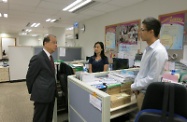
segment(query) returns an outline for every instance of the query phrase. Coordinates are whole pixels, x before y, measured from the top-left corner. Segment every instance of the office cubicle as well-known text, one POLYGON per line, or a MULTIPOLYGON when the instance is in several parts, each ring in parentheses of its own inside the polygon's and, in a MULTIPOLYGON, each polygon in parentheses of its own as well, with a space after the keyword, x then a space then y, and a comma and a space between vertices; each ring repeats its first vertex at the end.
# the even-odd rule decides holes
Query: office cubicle
MULTIPOLYGON (((28 65, 30 60, 32 56, 38 54, 41 50, 42 52, 43 47, 41 46, 33 46, 35 47, 29 46, 9 46, 9 60, 10 70, 9 68, 10 80, 12 81, 17 80, 21 80, 25 79, 26 73, 28 69, 28 65)), ((60 60, 67 61, 81 60, 81 48, 79 47, 58 47, 57 51, 56 51, 51 55, 53 55, 54 61, 60 60), (61 48, 65 49, 65 51, 62 56, 61 54, 60 49, 61 48)))
POLYGON ((79 80, 73 76, 69 76, 68 79, 68 100, 69 106, 68 104, 69 112, 69 121, 72 122, 95 122, 109 122, 110 120, 110 97, 108 94, 94 88, 95 87, 90 86, 79 80))
MULTIPOLYGON (((68 61, 81 60, 81 53, 82 55, 81 48, 79 47, 58 47, 56 51, 52 54, 54 60, 59 60, 68 61)), ((35 55, 39 53, 41 50, 42 52, 43 47, 39 46, 35 46, 37 47, 34 47, 34 53, 35 55)))
MULTIPOLYGON (((110 107, 110 95, 89 85, 78 79, 73 75, 74 76, 68 76, 68 99, 69 117, 69 121, 72 122, 98 122, 110 122, 111 119, 118 117, 131 112, 137 110, 137 108, 135 96, 132 96, 131 98, 131 102, 117 107, 113 108, 110 107), (97 104, 96 103, 96 108, 95 105, 91 102, 93 102, 93 98, 94 98, 97 104), (102 106, 101 107, 99 110, 98 106, 102 106)), ((93 73, 94 75, 98 77, 101 76, 105 76, 110 72, 100 72, 98 73, 93 73)), ((136 71, 139 69, 126 69, 129 70, 136 71)))

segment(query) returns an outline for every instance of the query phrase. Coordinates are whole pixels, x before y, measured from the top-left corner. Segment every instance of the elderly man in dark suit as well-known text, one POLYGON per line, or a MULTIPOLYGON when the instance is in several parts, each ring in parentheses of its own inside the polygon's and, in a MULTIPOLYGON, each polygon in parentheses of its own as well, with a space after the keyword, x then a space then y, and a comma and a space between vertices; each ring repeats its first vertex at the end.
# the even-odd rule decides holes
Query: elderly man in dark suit
POLYGON ((28 71, 26 77, 26 82, 29 94, 31 94, 31 100, 34 101, 34 113, 33 122, 52 122, 53 112, 55 97, 57 89, 56 88, 55 69, 53 59, 51 55, 52 53, 56 51, 57 47, 57 41, 55 36, 53 35, 49 35, 45 37, 43 41, 43 50, 38 54, 32 57, 30 61, 28 71))

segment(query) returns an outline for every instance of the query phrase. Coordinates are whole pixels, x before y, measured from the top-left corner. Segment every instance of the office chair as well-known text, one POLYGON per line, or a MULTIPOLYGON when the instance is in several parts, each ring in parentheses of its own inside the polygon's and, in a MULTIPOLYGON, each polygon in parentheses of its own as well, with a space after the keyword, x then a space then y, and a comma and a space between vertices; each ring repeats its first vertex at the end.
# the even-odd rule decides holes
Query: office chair
POLYGON ((61 90, 63 91, 65 99, 65 106, 67 110, 68 107, 68 98, 67 83, 67 79, 68 75, 73 75, 74 73, 73 69, 68 65, 66 63, 62 62, 61 61, 60 68, 58 74, 58 76, 57 76, 59 80, 61 86, 61 90))
POLYGON ((172 83, 160 82, 154 82, 149 85, 146 91, 141 110, 137 115, 135 121, 136 122, 180 122, 187 122, 187 98, 187 88, 182 85, 172 83))
POLYGON ((86 56, 86 61, 87 61, 91 58, 89 56, 86 56))

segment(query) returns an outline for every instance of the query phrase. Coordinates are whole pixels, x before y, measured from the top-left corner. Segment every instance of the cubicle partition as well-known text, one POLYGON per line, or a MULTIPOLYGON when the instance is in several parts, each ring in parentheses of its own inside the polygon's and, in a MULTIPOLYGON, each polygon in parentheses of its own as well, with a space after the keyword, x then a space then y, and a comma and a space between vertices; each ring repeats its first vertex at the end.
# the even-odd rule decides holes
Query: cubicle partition
MULTIPOLYGON (((70 122, 110 122, 111 119, 118 117, 131 112, 137 110, 137 106, 135 97, 133 94, 131 97, 131 102, 114 108, 111 108, 110 104, 111 100, 110 101, 111 96, 108 94, 100 90, 93 87, 78 79, 73 75, 72 76, 68 76, 68 98, 69 118, 70 122)), ((100 72, 99 73, 95 73, 93 74, 97 77, 103 76, 105 76, 110 72, 100 72)), ((135 71, 139 70, 137 69, 131 69, 129 70, 135 71)))
POLYGON ((69 61, 80 60, 81 60, 81 48, 79 47, 60 47, 58 48, 59 56, 59 60, 69 61))
POLYGON ((72 122, 109 122, 110 120, 110 97, 108 94, 94 88, 75 78, 75 76, 69 76, 68 79, 68 98, 69 106, 68 104, 69 110, 69 121, 72 122))
MULTIPOLYGON (((43 47, 41 46, 35 46, 34 49, 34 55, 36 55, 43 50, 43 47)), ((52 55, 54 60, 58 60, 58 51, 55 51, 52 55)))
MULTIPOLYGON (((10 77, 10 81, 21 80, 27 79, 26 78, 26 73, 28 69, 28 65, 30 60, 32 56, 37 54, 42 51, 43 47, 41 46, 33 46, 35 47, 29 46, 9 46, 9 64, 10 66, 9 71, 10 77)), ((58 47, 57 51, 55 51, 52 55, 54 59, 54 61, 60 60, 67 61, 81 60, 81 47, 58 47), (62 49, 64 50, 61 50, 62 49)))
POLYGON ((10 81, 21 80, 22 80, 26 79, 26 75, 28 68, 29 62, 31 58, 33 55, 33 47, 29 46, 9 46, 9 67, 10 81))

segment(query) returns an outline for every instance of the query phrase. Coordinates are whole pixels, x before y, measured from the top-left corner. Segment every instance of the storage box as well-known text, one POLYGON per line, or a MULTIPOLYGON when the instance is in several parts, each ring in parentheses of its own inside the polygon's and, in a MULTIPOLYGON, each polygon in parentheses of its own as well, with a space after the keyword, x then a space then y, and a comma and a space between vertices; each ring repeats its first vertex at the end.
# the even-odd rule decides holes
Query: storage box
POLYGON ((130 88, 131 90, 131 87, 132 81, 128 81, 130 82, 125 82, 121 84, 121 92, 128 91, 130 88))
POLYGON ((128 103, 132 100, 131 99, 130 95, 129 95, 125 93, 121 93, 117 94, 111 95, 111 108, 117 107, 128 103))
POLYGON ((117 84, 113 85, 107 86, 106 93, 108 93, 110 95, 117 94, 121 92, 121 84, 117 84))
POLYGON ((123 92, 131 96, 132 92, 131 89, 125 89, 123 92))

